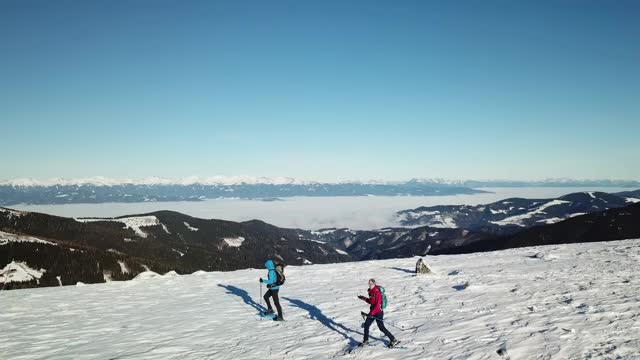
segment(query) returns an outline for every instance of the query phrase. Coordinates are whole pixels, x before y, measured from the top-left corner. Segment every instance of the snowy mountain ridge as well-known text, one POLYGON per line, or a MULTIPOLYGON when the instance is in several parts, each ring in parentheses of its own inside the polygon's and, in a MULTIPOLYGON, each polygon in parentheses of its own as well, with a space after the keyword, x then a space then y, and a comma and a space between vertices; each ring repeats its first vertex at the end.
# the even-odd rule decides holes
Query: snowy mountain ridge
POLYGON ((571 193, 555 199, 533 199, 511 198, 492 203, 473 206, 465 205, 453 205, 422 207, 396 212, 396 218, 400 225, 407 226, 427 226, 445 228, 455 228, 478 229, 489 226, 518 227, 522 228, 544 224, 552 224, 573 217, 614 208, 624 207, 640 201, 640 190, 617 193, 590 192, 571 193))
POLYGON ((170 180, 153 180, 136 183, 120 183, 116 181, 102 180, 94 184, 90 182, 57 181, 62 184, 53 185, 55 181, 41 187, 38 182, 19 182, 12 185, 0 185, 0 206, 8 206, 20 204, 134 203, 139 202, 198 201, 209 199, 233 198, 238 199, 259 199, 265 201, 276 201, 283 197, 294 197, 298 196, 315 197, 356 196, 434 196, 483 193, 484 191, 464 187, 432 184, 419 184, 411 182, 394 184, 370 183, 319 183, 303 182, 292 179, 273 179, 260 178, 246 180, 228 179, 224 181, 202 181, 195 179, 181 180, 177 182, 170 180))
POLYGON ((395 185, 411 183, 415 184, 470 187, 527 186, 601 186, 629 187, 640 186, 640 180, 553 178, 537 180, 522 180, 490 179, 486 180, 431 178, 415 178, 408 180, 384 180, 376 179, 362 180, 320 181, 304 180, 291 177, 237 176, 192 176, 181 178, 171 178, 155 176, 137 179, 120 179, 100 176, 81 178, 60 178, 40 179, 32 178, 0 179, 0 186, 27 187, 74 186, 102 186, 145 185, 149 186, 158 185, 179 185, 183 186, 194 185, 218 185, 222 186, 245 185, 303 185, 326 184, 357 184, 380 185, 395 185))

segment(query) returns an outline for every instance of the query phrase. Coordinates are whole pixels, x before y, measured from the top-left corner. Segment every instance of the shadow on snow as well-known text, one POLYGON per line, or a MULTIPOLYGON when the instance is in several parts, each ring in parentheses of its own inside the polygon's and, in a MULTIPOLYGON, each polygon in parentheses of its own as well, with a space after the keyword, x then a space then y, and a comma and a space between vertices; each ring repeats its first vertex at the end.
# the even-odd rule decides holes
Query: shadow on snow
MULTIPOLYGON (((304 310, 308 312, 311 319, 317 320, 331 330, 339 334, 349 341, 349 346, 355 346, 360 343, 347 333, 355 333, 364 336, 363 332, 356 331, 347 327, 342 324, 338 323, 324 315, 320 309, 313 305, 304 302, 300 300, 283 297, 283 299, 289 301, 293 306, 304 310)), ((370 338, 373 339, 382 341, 382 339, 370 335, 370 338)))
POLYGON ((244 302, 246 304, 250 306, 259 312, 263 312, 267 309, 260 304, 259 304, 254 301, 253 298, 249 295, 247 291, 232 285, 227 285, 219 284, 217 285, 227 290, 227 294, 234 295, 240 297, 244 302))
POLYGON ((396 267, 388 267, 388 269, 390 269, 398 271, 415 275, 415 269, 407 269, 396 267))

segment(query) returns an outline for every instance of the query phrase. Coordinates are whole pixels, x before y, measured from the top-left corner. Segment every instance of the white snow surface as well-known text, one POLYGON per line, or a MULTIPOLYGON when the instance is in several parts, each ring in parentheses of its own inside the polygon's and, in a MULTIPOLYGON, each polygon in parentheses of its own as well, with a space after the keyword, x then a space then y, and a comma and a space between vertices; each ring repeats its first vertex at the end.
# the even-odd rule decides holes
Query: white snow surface
POLYGON ((55 243, 34 237, 30 236, 26 236, 9 233, 0 231, 0 246, 8 244, 10 242, 31 242, 47 244, 52 245, 57 245, 55 243))
POLYGON ((161 276, 146 274, 134 281, 0 292, 0 333, 10 335, 0 343, 0 354, 7 359, 220 359, 438 359, 506 359, 495 352, 502 347, 511 359, 640 359, 640 268, 640 240, 622 241, 523 248, 487 253, 424 257, 434 274, 415 276, 411 273, 417 258, 287 267, 287 283, 279 291, 286 321, 279 324, 256 316, 261 299, 256 279, 266 275, 266 270, 253 269, 230 272, 199 273, 185 276, 161 276), (380 346, 384 337, 373 324, 371 333, 373 345, 356 354, 344 355, 344 349, 362 339, 360 311, 367 311, 367 305, 355 296, 365 293, 367 280, 373 276, 385 288, 390 303, 384 314, 388 327, 407 349, 390 349, 380 346))
POLYGON ((120 264, 121 272, 124 274, 128 274, 129 272, 129 270, 125 262, 124 261, 118 260, 119 266, 120 264))
MULTIPOLYGON (((555 206, 567 203, 571 203, 569 201, 559 200, 556 199, 541 205, 535 210, 525 214, 517 215, 505 218, 505 219, 497 221, 491 221, 491 223, 503 226, 506 225, 511 225, 526 226, 522 222, 522 220, 530 218, 538 214, 544 213, 544 210, 551 206, 555 206)), ((549 223, 554 223, 552 222, 546 222, 549 223)))
POLYGON ((123 223, 125 228, 131 228, 135 233, 141 237, 145 238, 149 235, 140 228, 143 227, 161 225, 166 233, 170 234, 170 233, 166 226, 159 221, 156 216, 149 216, 128 217, 124 218, 76 218, 75 220, 79 222, 86 222, 109 221, 119 222, 123 223))
POLYGON ((240 247, 244 241, 246 239, 243 237, 238 237, 234 238, 224 238, 224 240, 227 244, 228 246, 233 247, 240 247))
POLYGON ((147 280, 159 277, 161 277, 161 275, 155 272, 148 270, 145 271, 137 275, 133 280, 136 281, 147 280))
POLYGON ((636 203, 640 202, 640 199, 634 198, 626 198, 626 202, 632 203, 636 203))
POLYGON ((193 231, 197 231, 200 229, 190 226, 191 225, 186 222, 183 222, 183 223, 188 230, 193 231))
POLYGON ((39 279, 45 271, 44 269, 38 270, 33 269, 23 262, 17 262, 13 261, 6 265, 0 272, 0 284, 8 283, 13 282, 18 282, 29 281, 33 279, 39 279))

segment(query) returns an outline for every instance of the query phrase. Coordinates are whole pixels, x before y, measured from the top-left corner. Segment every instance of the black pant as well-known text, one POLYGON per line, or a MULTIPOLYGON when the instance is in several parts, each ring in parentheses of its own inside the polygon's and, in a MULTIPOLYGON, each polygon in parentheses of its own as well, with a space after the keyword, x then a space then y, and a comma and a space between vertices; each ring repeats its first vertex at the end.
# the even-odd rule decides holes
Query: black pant
POLYGON ((278 293, 279 293, 279 289, 277 290, 273 289, 269 289, 265 294, 263 298, 267 304, 268 310, 273 310, 271 304, 269 300, 270 297, 273 297, 274 303, 276 307, 278 314, 279 317, 282 317, 282 310, 280 305, 278 293))
POLYGON ((396 338, 388 331, 384 325, 383 319, 384 313, 382 312, 373 316, 368 316, 364 324, 364 341, 368 341, 369 335, 369 329, 374 320, 375 320, 379 329, 392 341, 396 338))

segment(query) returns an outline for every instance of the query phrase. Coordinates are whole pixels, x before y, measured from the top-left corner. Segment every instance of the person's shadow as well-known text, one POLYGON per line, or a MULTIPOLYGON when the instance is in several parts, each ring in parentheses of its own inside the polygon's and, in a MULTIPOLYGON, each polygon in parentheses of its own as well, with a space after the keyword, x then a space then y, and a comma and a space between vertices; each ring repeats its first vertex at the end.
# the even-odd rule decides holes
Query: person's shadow
MULTIPOLYGON (((349 333, 355 333, 364 336, 363 332, 356 331, 347 327, 342 324, 338 323, 324 315, 320 309, 313 305, 304 302, 300 300, 282 297, 289 302, 295 307, 305 310, 309 313, 311 319, 317 320, 327 327, 331 330, 336 332, 342 336, 347 340, 349 340, 349 345, 350 347, 358 345, 360 343, 347 334, 349 333)), ((382 341, 382 339, 374 337, 370 335, 371 339, 382 341)))
POLYGON ((241 298, 244 302, 246 304, 256 309, 261 313, 266 311, 266 308, 259 304, 254 301, 252 297, 248 293, 248 292, 232 285, 228 285, 218 284, 218 286, 222 287, 227 290, 227 294, 235 295, 241 298))
POLYGON ((388 267, 388 269, 396 270, 402 272, 412 274, 416 274, 415 270, 411 269, 407 269, 396 267, 388 267))

